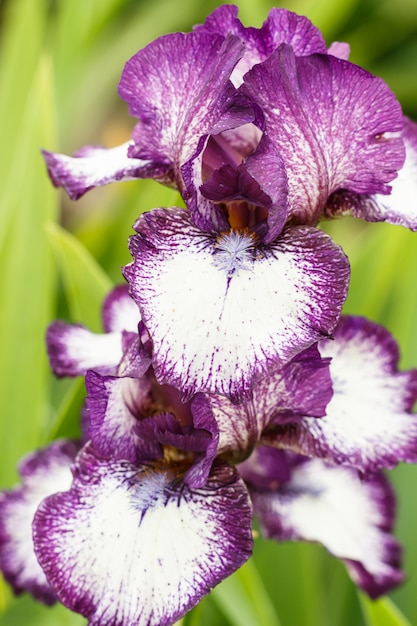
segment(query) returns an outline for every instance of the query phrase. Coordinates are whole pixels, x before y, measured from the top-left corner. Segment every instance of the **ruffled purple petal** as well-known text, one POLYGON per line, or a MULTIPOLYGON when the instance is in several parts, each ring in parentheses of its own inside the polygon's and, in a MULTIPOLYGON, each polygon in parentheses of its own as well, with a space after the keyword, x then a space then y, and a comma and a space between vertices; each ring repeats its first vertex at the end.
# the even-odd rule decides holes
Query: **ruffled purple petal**
POLYGON ((42 152, 50 177, 55 187, 63 187, 71 199, 76 200, 94 187, 105 185, 112 182, 132 180, 142 178, 152 178, 166 184, 173 183, 169 169, 165 164, 134 158, 128 155, 128 149, 132 142, 128 142, 119 146, 109 149, 98 146, 86 146, 71 157, 63 154, 55 153, 44 150, 42 152))
POLYGON ((269 137, 279 151, 287 169, 291 213, 303 223, 314 224, 324 209, 329 195, 340 188, 361 194, 390 193, 389 182, 394 179, 404 160, 404 147, 400 135, 403 125, 401 108, 394 96, 382 80, 354 65, 331 55, 313 55, 306 57, 296 57, 289 46, 282 46, 263 63, 254 67, 245 77, 241 90, 263 108, 269 137))
POLYGON ((85 374, 88 369, 99 369, 105 371, 111 371, 116 368, 123 354, 122 333, 114 332, 103 334, 94 334, 82 325, 71 325, 61 321, 56 321, 49 326, 47 333, 47 349, 51 367, 55 375, 59 377, 68 376, 72 377, 85 374))
POLYGON ((122 284, 114 288, 107 296, 104 301, 102 310, 103 326, 106 333, 115 332, 121 332, 125 331, 133 333, 137 333, 140 320, 139 309, 129 293, 128 285, 122 284))
POLYGON ((184 480, 189 487, 202 487, 207 481, 215 458, 218 453, 219 437, 219 428, 214 416, 210 401, 202 394, 196 394, 191 401, 191 406, 194 427, 198 432, 209 433, 210 437, 207 440, 207 445, 203 455, 195 458, 191 467, 187 472, 184 480))
POLYGON ((348 468, 326 466, 321 460, 312 460, 295 466, 290 481, 277 491, 253 491, 252 496, 255 512, 258 516, 263 534, 278 541, 299 540, 319 542, 331 553, 344 561, 354 582, 374 599, 397 585, 404 579, 400 568, 400 547, 391 534, 394 512, 394 500, 390 486, 381 473, 366 481, 360 480, 356 472, 348 468))
POLYGON ((170 466, 138 466, 125 462, 105 461, 97 456, 89 446, 78 456, 74 484, 69 492, 51 497, 42 504, 36 515, 34 525, 34 540, 38 558, 61 602, 90 620, 90 626, 169 626, 182 616, 216 585, 243 564, 250 555, 252 547, 251 526, 251 506, 247 490, 234 469, 224 465, 214 467, 205 488, 189 490, 170 466))
POLYGON ((333 395, 329 369, 329 361, 320 357, 317 347, 314 345, 298 355, 281 369, 269 373, 258 380, 254 387, 252 400, 236 405, 226 397, 217 395, 210 396, 210 403, 220 434, 218 453, 226 453, 233 456, 238 460, 247 455, 261 438, 267 439, 273 435, 276 427, 289 421, 294 421, 305 415, 305 411, 317 417, 325 415, 327 405, 333 395))
POLYGON ((103 377, 94 372, 90 371, 86 374, 87 404, 89 412, 89 436, 97 452, 104 457, 133 462, 142 462, 162 457, 162 447, 155 441, 148 442, 136 434, 136 427, 138 420, 146 418, 151 413, 153 406, 151 386, 147 378, 136 379, 127 377, 103 377))
POLYGON ((71 466, 79 449, 75 443, 61 440, 54 443, 47 448, 29 455, 20 463, 19 470, 22 480, 22 485, 11 490, 0 493, 0 569, 17 594, 28 591, 37 599, 47 604, 53 604, 56 598, 34 554, 32 536, 32 520, 38 506, 44 498, 57 492, 69 489, 72 481, 71 466))
POLYGON ((362 472, 373 472, 381 468, 393 468, 399 461, 417 462, 417 415, 410 412, 417 398, 417 370, 398 372, 398 348, 392 336, 382 327, 362 318, 344 317, 336 328, 333 341, 326 340, 320 343, 321 356, 331 358, 330 372, 333 383, 334 394, 327 407, 327 415, 319 420, 307 417, 296 423, 278 429, 276 443, 281 446, 287 446, 306 455, 322 458, 331 463, 347 465, 356 468, 362 472))
POLYGON ((261 28, 244 27, 238 18, 238 7, 233 5, 224 5, 219 7, 209 15, 203 25, 197 26, 195 30, 221 34, 225 36, 229 33, 236 35, 245 43, 245 54, 232 73, 232 80, 235 85, 239 85, 244 75, 252 66, 265 60, 280 44, 284 43, 292 46, 296 55, 301 56, 316 53, 326 53, 326 45, 320 31, 307 18, 283 9, 273 8, 269 13, 261 28))
POLYGON ((290 228, 275 242, 269 246, 258 245, 253 237, 233 231, 217 238, 202 232, 193 225, 188 212, 172 208, 155 210, 142 216, 135 226, 139 234, 131 238, 131 251, 135 261, 124 272, 153 342, 154 369, 158 380, 176 386, 188 397, 199 391, 222 393, 235 401, 250 397, 254 379, 289 360, 296 354, 319 339, 330 334, 336 324, 345 298, 349 274, 348 263, 342 251, 323 232, 307 227, 290 228))
POLYGON ((254 115, 248 106, 236 105, 236 93, 229 81, 230 74, 243 52, 242 42, 231 35, 225 38, 219 35, 201 32, 197 33, 177 33, 158 38, 132 57, 125 66, 119 86, 119 93, 128 103, 130 113, 140 120, 133 133, 134 144, 129 148, 129 156, 164 164, 169 167, 181 191, 180 167, 202 148, 201 139, 208 135, 252 121, 254 115))
POLYGON ((124 331, 122 333, 122 341, 123 355, 117 367, 117 376, 125 376, 135 378, 140 378, 145 375, 151 365, 151 356, 146 345, 143 344, 141 336, 136 333, 132 333, 124 331))
POLYGON ((404 141, 406 152, 406 158, 403 168, 399 171, 398 176, 391 184, 392 190, 389 195, 378 194, 367 196, 361 196, 346 192, 337 193, 332 196, 326 209, 326 215, 332 217, 338 214, 351 214, 356 217, 372 222, 384 221, 409 228, 414 231, 417 229, 417 124, 407 118, 404 118, 404 128, 402 136, 404 141))

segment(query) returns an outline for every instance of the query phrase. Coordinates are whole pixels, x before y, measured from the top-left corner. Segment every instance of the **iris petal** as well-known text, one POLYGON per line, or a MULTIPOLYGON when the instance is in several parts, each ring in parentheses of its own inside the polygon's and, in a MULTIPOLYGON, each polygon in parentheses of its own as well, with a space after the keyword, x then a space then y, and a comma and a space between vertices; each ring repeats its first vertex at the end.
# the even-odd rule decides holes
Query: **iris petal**
POLYGON ((381 468, 392 468, 401 461, 417 462, 417 417, 411 410, 417 398, 417 370, 398 372, 398 348, 392 337, 384 328, 362 318, 344 317, 335 330, 334 341, 323 341, 320 345, 321 355, 331 359, 330 372, 333 383, 334 394, 327 407, 326 416, 318 420, 306 417, 297 423, 283 427, 277 436, 276 443, 314 457, 319 457, 329 462, 353 467, 363 472, 373 472, 381 468))
POLYGON ((259 518, 262 531, 266 537, 280 541, 301 540, 320 542, 333 554, 344 561, 354 581, 374 599, 403 581, 403 575, 399 567, 400 547, 390 533, 393 523, 394 502, 391 488, 381 473, 366 481, 361 480, 355 471, 347 468, 327 466, 318 459, 297 464, 293 471, 291 479, 282 489, 275 492, 252 492, 255 511, 259 518))
POLYGON ((13 587, 17 594, 27 590, 37 599, 52 605, 56 598, 35 556, 32 538, 32 520, 38 506, 44 498, 57 492, 69 489, 72 481, 71 467, 78 450, 78 445, 70 441, 59 440, 43 450, 31 454, 24 458, 19 467, 20 474, 22 478, 22 485, 12 490, 0 493, 0 568, 6 579, 13 587))
POLYGON ((202 232, 192 224, 189 212, 174 209, 156 209, 142 217, 135 226, 139 234, 131 239, 131 251, 135 261, 123 270, 153 342, 154 369, 158 380, 177 386, 187 397, 199 391, 223 393, 235 401, 251 397, 254 380, 273 366, 283 365, 295 355, 319 339, 329 335, 337 322, 346 293, 349 274, 348 263, 342 251, 323 232, 307 227, 290 228, 271 246, 257 246, 256 241, 245 235, 231 233, 219 239, 202 232))
POLYGON ((278 150, 286 166, 289 188, 290 212, 303 223, 315 223, 323 211, 329 196, 338 189, 346 189, 360 194, 389 193, 391 188, 386 184, 394 179, 404 160, 404 149, 401 134, 403 123, 401 108, 395 97, 382 80, 354 65, 331 55, 311 55, 307 57, 296 57, 289 46, 281 46, 265 62, 254 67, 246 76, 241 91, 258 103, 264 112, 269 138, 278 150))
POLYGON ((54 496, 45 501, 38 511, 34 523, 34 539, 38 558, 61 602, 88 618, 90 626, 168 626, 181 617, 217 584, 245 562, 252 549, 251 524, 251 507, 247 490, 234 469, 219 464, 213 469, 205 488, 188 490, 170 468, 141 466, 119 461, 105 461, 96 455, 90 446, 79 454, 73 486, 69 492, 54 496))

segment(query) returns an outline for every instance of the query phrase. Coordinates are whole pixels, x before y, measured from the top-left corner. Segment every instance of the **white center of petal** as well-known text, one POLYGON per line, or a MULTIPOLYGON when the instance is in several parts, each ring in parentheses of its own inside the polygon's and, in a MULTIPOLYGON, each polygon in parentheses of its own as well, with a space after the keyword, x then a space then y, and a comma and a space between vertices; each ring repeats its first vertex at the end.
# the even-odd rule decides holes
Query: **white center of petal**
POLYGON ((248 233, 232 230, 227 233, 220 236, 215 245, 215 251, 213 257, 213 264, 218 268, 226 272, 229 278, 238 270, 251 270, 255 259, 256 242, 257 242, 255 233, 248 233))

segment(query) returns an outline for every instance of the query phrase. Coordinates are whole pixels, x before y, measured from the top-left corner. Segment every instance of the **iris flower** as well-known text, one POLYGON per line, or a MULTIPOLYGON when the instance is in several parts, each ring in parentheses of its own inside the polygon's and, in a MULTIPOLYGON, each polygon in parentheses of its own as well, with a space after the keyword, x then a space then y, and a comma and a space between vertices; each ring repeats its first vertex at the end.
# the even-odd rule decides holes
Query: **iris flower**
POLYGON ((28 590, 49 603, 56 599, 88 618, 91 625, 110 626, 171 624, 189 610, 207 593, 248 559, 252 549, 252 515, 257 515, 263 535, 277 539, 318 541, 345 563, 354 581, 374 598, 401 582, 400 547, 391 534, 395 507, 392 490, 380 471, 401 461, 416 462, 417 419, 410 410, 417 396, 417 371, 399 372, 397 346, 386 330, 361 318, 345 317, 336 329, 334 340, 324 340, 297 355, 283 367, 269 372, 254 390, 252 399, 237 405, 225 396, 198 394, 182 403, 179 390, 157 382, 151 366, 140 360, 143 373, 133 366, 131 344, 146 343, 146 334, 126 330, 137 324, 137 312, 125 288, 117 288, 105 301, 103 313, 108 332, 89 343, 92 355, 80 354, 77 366, 71 344, 78 345, 80 327, 55 323, 48 332, 48 345, 54 369, 62 375, 80 373, 88 360, 96 366, 86 372, 87 416, 83 424, 85 446, 78 452, 76 445, 61 441, 36 454, 22 466, 23 485, 0 497, 0 538, 3 570, 17 591, 28 590), (109 357, 96 347, 110 334, 130 332, 119 362, 109 369, 109 357), (27 571, 30 563, 34 573, 18 578, 18 572, 27 571), (31 522, 34 515, 32 542, 31 522))
POLYGON ((348 61, 348 46, 336 42, 328 49, 319 31, 307 20, 283 9, 273 9, 261 29, 245 28, 238 19, 236 6, 221 6, 191 33, 177 33, 156 39, 126 63, 118 89, 138 122, 128 143, 111 149, 87 146, 73 157, 44 152, 51 179, 75 199, 95 186, 118 180, 152 178, 179 191, 187 208, 156 208, 138 218, 129 244, 133 260, 123 271, 129 285, 114 289, 103 305, 103 335, 58 321, 48 330, 47 343, 52 368, 58 376, 85 375, 87 398, 82 415, 81 442, 58 442, 28 458, 21 467, 22 485, 0 495, 0 566, 17 592, 27 590, 48 603, 56 599, 88 619, 90 626, 168 626, 181 617, 216 585, 241 566, 252 553, 252 517, 256 514, 262 534, 277 540, 318 541, 345 563, 353 580, 374 599, 401 581, 400 547, 391 534, 395 507, 392 490, 381 472, 401 461, 417 462, 417 420, 411 409, 417 397, 417 371, 398 372, 398 347, 386 330, 360 317, 340 317, 348 286, 350 266, 342 250, 317 226, 320 219, 350 212, 369 221, 386 220, 417 229, 416 212, 401 199, 416 182, 417 132, 384 82, 348 61))
MULTIPOLYGON (((152 177, 179 190, 189 210, 158 208, 142 216, 135 225, 137 235, 131 239, 132 264, 124 269, 143 322, 152 340, 154 370, 158 381, 181 388, 184 400, 199 392, 224 394, 236 402, 251 398, 254 384, 272 367, 279 367, 313 343, 332 334, 346 296, 349 277, 348 261, 339 247, 315 226, 320 218, 349 210, 368 219, 377 219, 376 205, 391 193, 390 184, 404 164, 403 117, 400 106, 384 82, 346 60, 347 46, 335 45, 328 50, 320 33, 307 19, 281 9, 273 9, 261 29, 244 28, 238 19, 236 7, 227 5, 219 8, 192 33, 177 33, 157 39, 126 62, 118 90, 138 121, 129 144, 114 149, 86 148, 74 158, 44 153, 50 174, 56 185, 63 185, 74 199, 90 188, 117 179, 152 177)), ((414 142, 408 142, 410 158, 415 160, 414 142)), ((415 129, 408 123, 404 136, 412 135, 415 129)), ((389 218, 386 204, 381 219, 389 218)))

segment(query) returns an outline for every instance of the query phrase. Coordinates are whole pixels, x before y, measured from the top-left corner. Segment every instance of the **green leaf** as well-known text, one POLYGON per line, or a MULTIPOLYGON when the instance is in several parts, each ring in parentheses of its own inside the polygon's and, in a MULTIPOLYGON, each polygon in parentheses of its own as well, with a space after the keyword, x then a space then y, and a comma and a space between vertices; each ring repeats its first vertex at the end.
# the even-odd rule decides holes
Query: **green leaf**
POLYGON ((278 618, 253 561, 250 560, 231 576, 225 580, 212 591, 211 597, 234 626, 281 626, 278 618))
POLYGON ((375 601, 370 600, 365 594, 359 594, 360 602, 366 625, 367 626, 411 626, 411 624, 400 611, 394 603, 390 599, 385 597, 375 601))
POLYGON ((51 607, 48 607, 38 603, 29 596, 25 595, 18 600, 13 602, 3 615, 0 614, 0 626, 22 626, 26 625, 35 626, 86 626, 86 619, 80 615, 72 612, 59 603, 51 607))
MULTIPOLYGON (((52 141, 54 133, 53 115, 49 115, 51 108, 52 77, 48 60, 42 56, 38 61, 28 89, 23 116, 15 128, 15 147, 9 155, 10 167, 6 169, 0 204, 0 213, 5 210, 8 215, 0 245, 0 393, 2 408, 0 415, 0 458, 2 463, 1 482, 8 485, 16 478, 15 464, 22 455, 37 446, 42 439, 49 412, 49 387, 50 377, 44 342, 45 330, 53 315, 56 286, 55 265, 45 236, 44 223, 55 219, 57 214, 57 194, 52 190, 38 148, 46 141, 52 141)), ((2 129, 10 123, 9 119, 0 119, 2 129)), ((10 120, 15 115, 10 101, 10 120)), ((26 51, 23 46, 21 62, 25 59, 26 51)), ((33 28, 38 28, 38 21, 34 19, 33 28)))
POLYGON ((112 282, 82 244, 71 234, 56 224, 50 223, 46 226, 48 236, 54 250, 62 279, 72 321, 85 324, 89 329, 97 331, 101 330, 100 311, 102 302, 105 296, 110 290, 112 286, 112 282))

